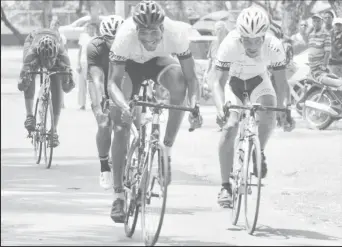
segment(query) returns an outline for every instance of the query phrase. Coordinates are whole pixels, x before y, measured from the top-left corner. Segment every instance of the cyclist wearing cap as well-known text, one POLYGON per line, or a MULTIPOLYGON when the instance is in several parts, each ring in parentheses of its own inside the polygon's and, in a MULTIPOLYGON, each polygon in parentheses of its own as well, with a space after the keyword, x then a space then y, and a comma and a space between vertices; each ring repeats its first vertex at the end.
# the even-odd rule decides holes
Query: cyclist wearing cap
MULTIPOLYGON (((34 131, 36 123, 33 114, 33 108, 35 89, 35 75, 29 75, 28 72, 32 71, 36 71, 40 68, 45 68, 48 70, 71 71, 69 58, 63 44, 61 44, 61 40, 58 33, 54 30, 50 29, 39 29, 41 30, 36 30, 30 33, 27 37, 24 44, 23 59, 23 67, 20 73, 20 78, 18 84, 18 89, 24 92, 26 111, 26 115, 25 128, 29 131, 34 131)), ((61 101, 62 93, 61 86, 65 93, 70 92, 75 86, 72 75, 69 76, 56 74, 51 76, 51 92, 53 108, 55 131, 51 145, 55 147, 59 145, 59 142, 57 133, 57 129, 61 108, 61 101)))
MULTIPOLYGON (((256 7, 250 7, 243 10, 238 17, 236 25, 236 29, 230 32, 221 44, 218 50, 216 59, 215 68, 210 76, 213 81, 213 94, 218 116, 217 119, 223 126, 222 134, 219 145, 219 157, 221 169, 222 187, 218 197, 218 203, 225 206, 230 205, 232 193, 229 180, 234 154, 234 141, 238 130, 239 114, 239 110, 231 110, 228 120, 224 119, 224 114, 223 109, 224 103, 229 101, 233 104, 242 105, 244 89, 248 92, 252 103, 259 103, 266 106, 271 106, 284 107, 289 101, 289 87, 286 78, 285 71, 286 59, 285 52, 280 40, 267 32, 270 25, 269 19, 266 12, 256 7), (274 78, 276 87, 274 88, 268 74, 268 68, 271 68, 274 78)), ((262 151, 262 177, 266 177, 267 167, 263 150, 276 124, 276 117, 274 112, 259 112, 259 135, 262 151)), ((279 113, 280 123, 285 126, 286 121, 286 117, 285 113, 279 113)), ((294 127, 289 125, 287 130, 290 130, 294 127)))
MULTIPOLYGON (((117 34, 116 38, 111 48, 108 84, 108 89, 109 95, 118 107, 113 117, 115 135, 112 148, 113 166, 114 184, 115 195, 111 213, 112 219, 116 222, 124 222, 124 217, 123 172, 127 150, 127 145, 129 134, 129 128, 121 126, 131 122, 132 118, 129 105, 125 97, 128 93, 119 86, 126 70, 133 84, 132 95, 138 93, 142 82, 146 79, 153 79, 156 83, 160 83, 170 92, 170 104, 179 105, 184 104, 187 89, 188 99, 190 107, 194 107, 199 99, 197 98, 198 90, 198 82, 195 70, 195 64, 189 47, 188 26, 181 22, 174 21, 166 17, 164 11, 159 4, 154 1, 142 1, 135 6, 132 16, 124 22, 117 34), (172 57, 172 53, 178 56, 178 60, 172 57)), ((171 148, 174 143, 177 134, 184 115, 181 111, 170 110, 164 140, 164 144, 168 153, 169 161, 171 154, 171 148)), ((195 129, 201 127, 201 116, 195 118, 191 113, 188 119, 195 129)))
POLYGON ((112 177, 110 168, 108 164, 108 155, 111 144, 112 127, 110 123, 108 113, 102 108, 104 101, 108 98, 107 87, 107 83, 109 60, 109 54, 110 48, 115 38, 118 29, 124 21, 120 16, 113 15, 106 18, 101 21, 99 30, 101 36, 94 37, 87 46, 87 62, 88 70, 87 77, 92 109, 98 125, 98 131, 96 136, 96 140, 101 167, 100 180, 100 186, 106 189, 112 188, 112 177))

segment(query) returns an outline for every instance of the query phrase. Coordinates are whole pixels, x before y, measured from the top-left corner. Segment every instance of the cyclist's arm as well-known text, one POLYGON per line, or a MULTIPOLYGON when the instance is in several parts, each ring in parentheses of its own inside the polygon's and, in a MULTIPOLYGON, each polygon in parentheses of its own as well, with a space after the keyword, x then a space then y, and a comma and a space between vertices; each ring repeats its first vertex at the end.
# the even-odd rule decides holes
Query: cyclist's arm
POLYGON ((184 76, 188 86, 188 97, 190 105, 190 107, 195 107, 198 102, 199 98, 198 99, 199 93, 199 84, 198 79, 196 74, 194 58, 193 57, 190 50, 189 49, 185 52, 180 54, 177 54, 184 76))
POLYGON ((117 106, 121 108, 123 110, 129 111, 130 109, 129 105, 125 99, 124 95, 120 88, 121 83, 124 77, 126 64, 126 59, 121 57, 117 56, 111 51, 109 57, 110 63, 109 61, 108 83, 108 92, 109 96, 117 106))
POLYGON ((325 38, 324 43, 324 49, 325 53, 324 58, 324 64, 327 68, 329 60, 331 52, 331 37, 330 33, 328 33, 325 38))
POLYGON ((102 69, 98 66, 93 65, 89 65, 88 68, 87 78, 89 90, 89 94, 91 101, 91 105, 93 110, 95 114, 98 113, 102 112, 101 104, 102 98, 102 93, 104 90, 104 74, 102 69))
POLYGON ((274 37, 274 39, 270 45, 269 47, 270 51, 271 65, 271 73, 272 73, 274 77, 276 96, 277 94, 277 106, 279 107, 283 107, 287 105, 290 101, 289 94, 290 96, 290 90, 286 75, 286 55, 283 47, 281 44, 280 40, 279 40, 274 37))
POLYGON ((218 112, 222 111, 222 109, 224 105, 225 100, 224 95, 224 87, 228 79, 230 66, 230 63, 226 62, 222 62, 216 59, 214 67, 210 73, 210 78, 212 81, 212 87, 213 99, 216 106, 218 112))
POLYGON ((229 34, 222 42, 217 50, 216 57, 213 64, 213 69, 211 70, 209 78, 212 80, 212 87, 213 99, 216 106, 218 112, 222 111, 225 102, 224 93, 224 88, 226 83, 228 79, 230 67, 234 57, 238 54, 233 53, 235 49, 234 44, 230 42, 229 34))
POLYGON ((67 52, 64 46, 64 45, 61 44, 59 48, 58 57, 59 65, 66 68, 70 69, 71 67, 71 65, 69 57, 67 52))

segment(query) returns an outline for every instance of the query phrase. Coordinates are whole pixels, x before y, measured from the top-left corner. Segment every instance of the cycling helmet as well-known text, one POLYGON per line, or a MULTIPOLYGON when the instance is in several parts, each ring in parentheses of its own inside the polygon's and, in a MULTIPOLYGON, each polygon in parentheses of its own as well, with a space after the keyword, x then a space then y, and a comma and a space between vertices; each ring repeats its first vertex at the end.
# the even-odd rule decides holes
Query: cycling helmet
POLYGON ((262 9, 258 7, 251 7, 244 9, 239 15, 237 19, 236 26, 236 27, 239 32, 241 36, 251 38, 260 37, 264 36, 269 28, 270 24, 270 21, 268 16, 266 12, 262 9))
POLYGON ((55 39, 50 36, 46 35, 47 36, 44 36, 39 40, 37 50, 37 54, 45 58, 55 58, 57 57, 58 49, 59 48, 57 43, 55 39))
POLYGON ((118 29, 120 26, 124 21, 125 20, 121 17, 116 15, 112 15, 108 17, 107 17, 101 21, 100 26, 100 30, 99 28, 100 33, 102 36, 106 35, 108 36, 115 37, 116 34, 118 29))
POLYGON ((153 25, 159 25, 163 23, 165 17, 165 13, 161 6, 157 3, 154 1, 150 1, 144 0, 137 4, 134 9, 132 16, 133 16, 133 21, 138 25, 147 28, 153 25))

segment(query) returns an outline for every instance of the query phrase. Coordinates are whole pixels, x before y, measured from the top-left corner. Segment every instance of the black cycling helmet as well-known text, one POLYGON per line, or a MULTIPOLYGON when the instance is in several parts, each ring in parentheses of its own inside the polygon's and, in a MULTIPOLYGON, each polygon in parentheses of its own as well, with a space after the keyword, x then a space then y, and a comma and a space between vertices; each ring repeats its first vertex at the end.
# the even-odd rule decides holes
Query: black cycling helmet
POLYGON ((58 45, 55 39, 48 35, 46 35, 41 38, 38 43, 37 52, 38 55, 41 56, 46 59, 51 58, 55 58, 57 57, 58 49, 58 45))
POLYGON ((137 4, 134 9, 133 14, 132 14, 134 22, 138 25, 143 27, 148 28, 155 25, 159 25, 163 23, 165 17, 165 13, 161 6, 157 3, 154 1, 150 1, 144 0, 137 4))

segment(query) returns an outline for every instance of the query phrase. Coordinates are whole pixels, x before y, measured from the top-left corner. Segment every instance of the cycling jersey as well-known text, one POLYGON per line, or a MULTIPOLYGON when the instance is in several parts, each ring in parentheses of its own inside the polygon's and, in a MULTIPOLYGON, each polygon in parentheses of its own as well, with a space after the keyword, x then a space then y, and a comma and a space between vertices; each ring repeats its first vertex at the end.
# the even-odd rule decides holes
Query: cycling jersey
POLYGON ((161 42, 157 47, 155 51, 147 51, 140 42, 137 35, 136 26, 132 18, 127 19, 122 25, 118 31, 114 42, 111 48, 110 57, 111 62, 123 63, 127 60, 132 60, 138 63, 144 63, 156 57, 162 57, 169 56, 172 54, 176 54, 179 59, 185 59, 191 57, 192 55, 189 48, 190 43, 189 36, 189 27, 184 23, 172 20, 166 17, 165 16, 164 25, 163 38, 161 42))
POLYGON ((89 43, 87 47, 87 54, 88 72, 91 65, 92 66, 96 66, 102 69, 104 73, 105 79, 107 81, 108 72, 109 60, 109 49, 104 38, 105 37, 99 36, 94 38, 89 42, 89 43))
POLYGON ((217 69, 229 71, 229 75, 237 77, 243 80, 246 80, 259 75, 266 73, 269 66, 275 70, 280 69, 284 69, 286 65, 286 55, 282 44, 280 40, 274 36, 267 34, 265 36, 265 40, 261 48, 260 55, 255 58, 251 58, 247 56, 244 47, 240 40, 240 36, 237 30, 232 30, 226 37, 221 44, 218 50, 216 59, 215 64, 217 69))
POLYGON ((35 30, 30 33, 25 40, 24 46, 23 67, 21 71, 20 76, 22 77, 26 71, 35 70, 40 67, 44 67, 44 64, 42 64, 37 53, 38 43, 41 37, 47 35, 51 37, 56 40, 57 45, 59 46, 59 50, 58 50, 56 63, 54 68, 64 69, 62 68, 70 68, 70 61, 67 53, 62 42, 60 35, 56 31, 49 29, 38 29, 40 30, 35 30))

